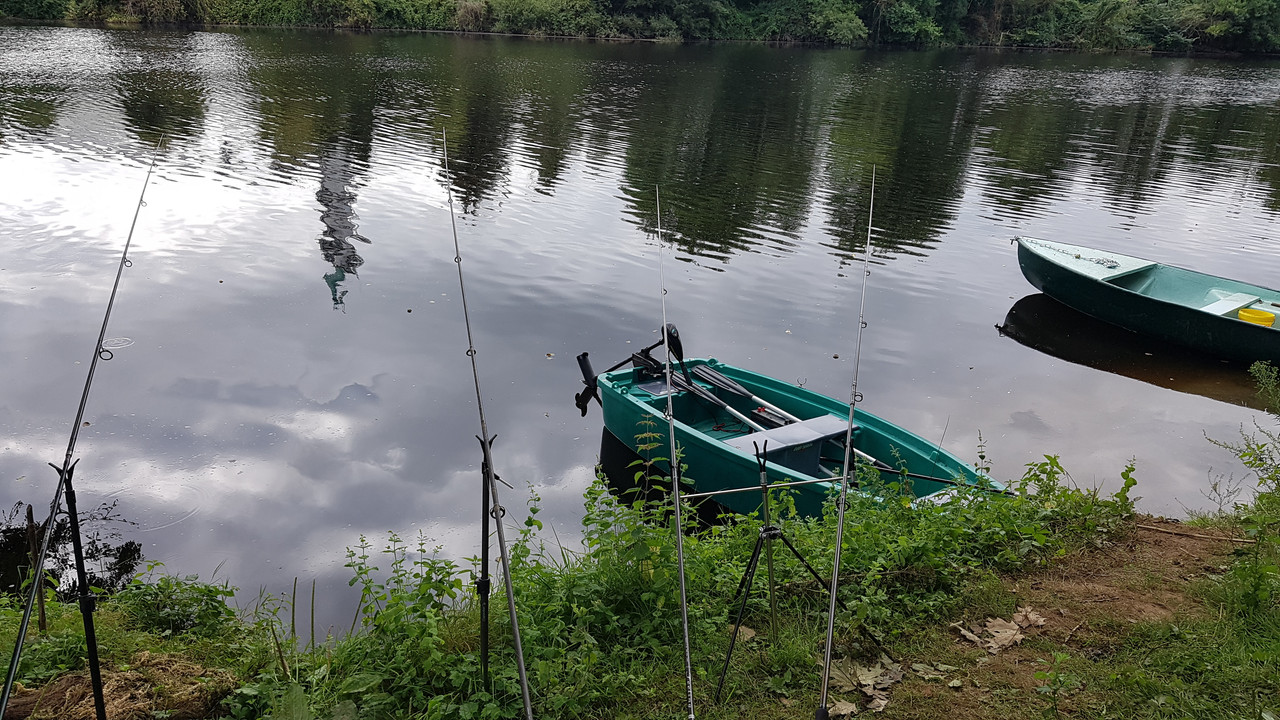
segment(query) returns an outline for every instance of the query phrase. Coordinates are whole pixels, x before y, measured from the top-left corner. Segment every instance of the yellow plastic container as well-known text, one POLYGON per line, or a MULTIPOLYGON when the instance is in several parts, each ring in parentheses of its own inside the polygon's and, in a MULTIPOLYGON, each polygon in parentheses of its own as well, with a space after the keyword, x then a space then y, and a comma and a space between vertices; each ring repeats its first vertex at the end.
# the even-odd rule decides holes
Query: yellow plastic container
POLYGON ((1249 308, 1242 308, 1238 314, 1238 318, 1245 321, 1265 326, 1270 327, 1274 324, 1276 317, 1274 313, 1268 311, 1249 308))

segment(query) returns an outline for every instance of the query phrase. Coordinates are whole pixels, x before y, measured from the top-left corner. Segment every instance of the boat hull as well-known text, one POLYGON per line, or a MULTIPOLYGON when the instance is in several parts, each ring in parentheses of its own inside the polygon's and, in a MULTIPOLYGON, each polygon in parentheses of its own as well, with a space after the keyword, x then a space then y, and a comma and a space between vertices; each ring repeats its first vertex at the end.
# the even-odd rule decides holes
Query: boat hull
POLYGON ((1280 291, 1099 250, 1029 238, 1017 238, 1019 264, 1026 279, 1045 294, 1074 309, 1127 330, 1155 337, 1215 358, 1247 362, 1259 360, 1280 361, 1280 330, 1238 319, 1229 300, 1235 296, 1255 297, 1258 301, 1244 306, 1268 308, 1280 314, 1280 291), (1108 273, 1108 262, 1119 264, 1114 273, 1108 273), (1224 313, 1212 312, 1215 305, 1223 307, 1224 313))
MULTIPOLYGON (((682 391, 671 397, 675 411, 675 432, 683 467, 682 480, 693 485, 696 492, 721 491, 734 488, 760 488, 760 469, 749 439, 754 435, 734 438, 716 429, 715 413, 708 406, 682 391), (746 449, 733 448, 728 441, 736 441, 746 449)), ((904 485, 918 498, 956 487, 955 482, 1000 487, 939 447, 860 408, 855 411, 854 447, 897 468, 903 468, 916 475, 940 478, 943 482, 911 477, 904 485)), ((658 474, 669 475, 670 444, 665 416, 665 383, 653 393, 639 387, 643 372, 633 368, 600 375, 598 381, 606 429, 643 458, 653 458, 658 474)), ((849 406, 831 398, 766 376, 710 360, 686 360, 690 368, 704 363, 751 390, 759 398, 830 430, 839 424, 840 443, 847 428, 849 406)), ((819 516, 830 494, 839 491, 837 482, 818 482, 792 488, 797 512, 805 516, 819 516)), ((716 502, 743 515, 759 509, 762 499, 760 491, 716 495, 716 502)), ((820 479, 775 461, 773 453, 766 466, 767 482, 774 483, 820 479)), ((748 414, 760 404, 729 393, 707 388, 740 411, 748 414)), ((884 480, 897 482, 899 478, 886 475, 884 480)))

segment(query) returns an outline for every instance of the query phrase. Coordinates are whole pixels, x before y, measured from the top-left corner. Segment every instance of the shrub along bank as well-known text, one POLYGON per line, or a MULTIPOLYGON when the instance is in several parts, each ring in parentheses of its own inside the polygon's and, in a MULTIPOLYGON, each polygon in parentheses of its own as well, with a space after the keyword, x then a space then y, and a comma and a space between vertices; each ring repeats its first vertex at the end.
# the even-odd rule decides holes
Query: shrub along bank
MULTIPOLYGON (((307 612, 281 598, 263 598, 237 617, 222 604, 232 587, 150 573, 102 603, 98 619, 109 697, 149 698, 146 712, 173 713, 179 701, 204 703, 196 717, 265 718, 507 718, 522 714, 503 596, 493 599, 493 694, 482 688, 472 572, 392 536, 382 548, 363 543, 349 551, 349 566, 362 593, 356 630, 312 645, 296 638, 297 618, 307 612), (184 679, 160 674, 176 666, 187 668, 184 679)), ((1013 497, 963 492, 942 503, 914 506, 902 500, 894 477, 873 495, 853 495, 847 522, 841 597, 848 609, 838 611, 832 701, 868 702, 849 669, 893 658, 903 666, 941 659, 944 672, 976 672, 987 653, 964 642, 947 626, 954 619, 1012 610, 1006 586, 1123 541, 1132 532, 1131 471, 1114 497, 1072 487, 1055 458, 1031 465, 1013 497)), ((621 502, 599 482, 587 492, 583 547, 575 551, 543 544, 535 513, 512 545, 513 579, 536 716, 550 718, 609 717, 657 718, 683 715, 685 682, 673 530, 662 505, 621 502)), ((982 713, 997 708, 1003 717, 1030 717, 1082 705, 1124 708, 1124 717, 1266 717, 1251 710, 1271 707, 1280 634, 1274 532, 1256 510, 1274 503, 1274 487, 1265 501, 1215 519, 1216 524, 1245 528, 1259 540, 1233 565, 1194 586, 1212 613, 1162 622, 1092 628, 1089 644, 1104 634, 1112 650, 1081 668, 1085 633, 1020 649, 1039 689, 985 696, 982 713), (1130 642, 1153 646, 1150 654, 1121 652, 1130 642), (1153 657, 1160 661, 1161 682, 1147 681, 1153 657), (1230 644, 1204 644, 1214 634, 1235 638, 1230 644), (1179 651, 1190 649, 1190 666, 1178 665, 1179 651)), ((771 717, 810 717, 817 701, 826 607, 825 590, 780 544, 774 558, 779 614, 773 628, 761 569, 743 623, 756 637, 740 639, 720 703, 711 698, 728 648, 733 599, 761 525, 753 517, 689 533, 685 543, 695 695, 700 717, 727 718, 757 711, 771 717)), ((61 703, 69 672, 83 677, 84 640, 75 606, 51 602, 50 629, 31 637, 18 673, 27 697, 38 696, 57 716, 75 716, 61 703)), ((822 571, 830 566, 834 516, 787 519, 781 525, 798 550, 822 571)), ((886 717, 916 717, 925 683, 909 672, 897 702, 890 687, 886 717)), ((10 601, 0 611, 0 642, 11 643, 20 610, 10 601)), ((80 686, 80 711, 91 711, 80 686)))
MULTIPOLYGON (((868 492, 851 495, 845 533, 830 701, 885 706, 885 717, 953 717, 1276 718, 1280 709, 1280 436, 1263 427, 1230 444, 1259 479, 1256 497, 1197 520, 1202 527, 1150 523, 1132 516, 1132 467, 1122 470, 1120 491, 1111 496, 1075 487, 1055 457, 1030 465, 1010 496, 964 490, 938 503, 911 504, 895 476, 865 478, 868 492), (1159 545, 1150 538, 1176 538, 1180 544, 1159 545)), ((262 598, 238 616, 225 608, 233 588, 151 573, 102 602, 98 625, 110 697, 147 700, 139 715, 248 718, 515 718, 523 713, 502 593, 493 602, 492 694, 481 683, 474 572, 391 535, 380 547, 364 541, 349 551, 349 567, 361 597, 353 630, 314 644, 299 638, 297 594, 262 598), (181 701, 203 708, 190 715, 181 701)), ((599 481, 587 491, 582 546, 573 550, 544 542, 533 496, 531 517, 512 543, 512 575, 537 718, 667 718, 685 715, 685 677, 674 530, 665 505, 620 500, 599 481)), ((760 520, 748 516, 708 528, 684 528, 695 701, 700 718, 811 718, 818 696, 827 604, 825 588, 782 546, 776 548, 777 623, 771 618, 763 570, 758 574, 720 702, 713 697, 728 646, 736 592, 760 530, 760 520)), ((20 702, 56 708, 44 716, 73 717, 89 712, 83 687, 84 640, 75 609, 50 597, 50 629, 32 635, 19 670, 20 702)), ((796 518, 782 496, 782 532, 820 572, 829 572, 836 517, 796 518)), ((12 599, 0 606, 0 643, 11 644, 20 610, 12 599)), ((1261 367, 1259 379, 1280 402, 1276 373, 1261 367)))
POLYGON ((545 36, 656 39, 674 41, 738 40, 823 43, 840 45, 922 47, 952 45, 1018 46, 1051 48, 1268 53, 1280 52, 1280 0, 893 0, 511 0, 0 0, 0 15, 35 20, 163 24, 315 26, 512 33, 545 36))

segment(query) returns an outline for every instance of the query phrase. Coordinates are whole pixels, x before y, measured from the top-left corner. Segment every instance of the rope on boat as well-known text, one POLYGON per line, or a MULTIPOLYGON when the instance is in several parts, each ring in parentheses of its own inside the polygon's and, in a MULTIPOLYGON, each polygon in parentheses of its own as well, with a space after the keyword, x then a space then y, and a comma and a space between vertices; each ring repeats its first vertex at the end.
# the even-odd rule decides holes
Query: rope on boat
POLYGON ((1108 269, 1115 269, 1120 267, 1120 263, 1112 258, 1100 257, 1088 257, 1081 254, 1056 247, 1039 243, 1034 243, 1032 239, 1028 238, 1015 238, 1014 242, 1020 241, 1036 244, 1044 249, 1067 255, 1075 259, 1091 262, 1099 265, 1108 269))
POLYGON ((113 352, 103 347, 111 313, 124 269, 132 266, 128 253, 141 208, 145 205, 145 192, 156 165, 164 137, 162 133, 153 152, 118 265, 115 279, 106 308, 62 465, 49 464, 60 475, 48 518, 43 524, 43 537, 39 554, 35 559, 30 578, 31 587, 20 623, 10 664, 0 699, 0 718, 5 715, 18 669, 24 642, 29 626, 32 610, 40 593, 45 587, 43 574, 55 522, 65 492, 76 563, 80 609, 84 619, 87 661, 89 666, 96 718, 106 720, 105 703, 99 665, 93 615, 95 603, 87 582, 72 480, 73 472, 78 460, 72 460, 98 362, 112 360, 113 352))
MULTIPOLYGON (((482 521, 487 527, 487 518, 491 515, 495 520, 501 566, 506 592, 519 680, 526 720, 533 720, 529 686, 523 655, 508 554, 502 520, 505 510, 500 504, 497 486, 497 479, 491 459, 491 447, 494 437, 489 435, 484 411, 475 350, 466 297, 461 253, 456 226, 449 172, 446 130, 442 130, 445 181, 455 253, 454 260, 458 270, 461 303, 463 308, 468 345, 466 353, 471 363, 481 430, 479 438, 483 451, 482 477, 493 506, 490 512, 482 515, 482 521)), ((487 614, 487 576, 482 589, 487 614)), ((486 526, 483 541, 484 550, 487 557, 488 539, 486 526)), ((487 624, 481 631, 487 647, 487 624)), ((487 656, 484 661, 487 675, 487 656)), ((487 562, 483 570, 487 575, 487 562)))
POLYGON ((852 436, 856 403, 861 399, 857 388, 862 334, 867 325, 865 318, 865 302, 869 271, 876 171, 873 164, 868 215, 867 239, 864 254, 863 278, 859 314, 859 321, 855 347, 855 365, 851 389, 849 411, 842 468, 838 506, 838 516, 832 574, 829 591, 828 621, 826 630, 819 706, 816 712, 816 720, 828 720, 828 693, 833 649, 835 617, 844 525, 850 473, 850 464, 852 459, 854 474, 857 470, 860 454, 854 454, 852 436))
POLYGON ((668 425, 671 479, 674 507, 675 535, 678 569, 681 618, 682 624, 687 703, 689 720, 695 720, 692 670, 683 541, 682 505, 679 471, 680 464, 677 449, 673 410, 673 384, 670 341, 665 300, 666 292, 663 261, 660 198, 659 190, 655 185, 655 198, 662 320, 662 340, 665 357, 664 366, 667 386, 665 415, 668 425))

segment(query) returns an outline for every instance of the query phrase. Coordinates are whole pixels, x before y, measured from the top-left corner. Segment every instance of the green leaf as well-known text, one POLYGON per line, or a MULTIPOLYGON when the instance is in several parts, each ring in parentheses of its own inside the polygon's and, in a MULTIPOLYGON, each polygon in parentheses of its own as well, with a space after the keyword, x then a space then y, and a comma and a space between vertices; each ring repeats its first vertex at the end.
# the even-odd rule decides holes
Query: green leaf
POLYGON ((350 677, 339 687, 339 694, 358 694, 367 692, 381 684, 386 678, 380 674, 372 673, 359 673, 350 677))

